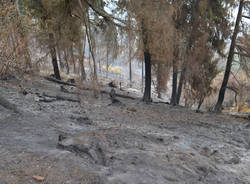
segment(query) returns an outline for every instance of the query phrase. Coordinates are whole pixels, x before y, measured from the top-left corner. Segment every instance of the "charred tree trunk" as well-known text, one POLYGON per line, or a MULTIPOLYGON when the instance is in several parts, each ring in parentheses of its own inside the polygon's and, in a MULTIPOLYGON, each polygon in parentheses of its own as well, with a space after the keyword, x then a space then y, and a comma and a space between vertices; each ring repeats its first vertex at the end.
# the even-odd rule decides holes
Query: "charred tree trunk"
POLYGON ((158 98, 162 98, 161 93, 161 86, 162 88, 161 83, 162 78, 160 77, 162 77, 161 74, 161 65, 159 64, 157 64, 157 96, 158 98))
POLYGON ((129 44, 128 42, 129 46, 129 73, 130 87, 132 87, 132 60, 131 55, 132 51, 130 50, 132 50, 131 45, 131 37, 129 32, 129 39, 128 37, 129 41, 129 44))
POLYGON ((141 83, 141 90, 143 94, 144 81, 144 63, 142 61, 142 72, 141 70, 142 74, 141 78, 142 76, 141 80, 142 78, 141 83))
POLYGON ((224 77, 220 90, 217 103, 214 110, 216 111, 214 112, 221 112, 222 105, 224 100, 225 93, 227 85, 230 75, 233 58, 234 56, 234 52, 237 35, 239 31, 239 26, 241 19, 242 15, 242 11, 244 3, 244 0, 240 0, 239 8, 238 13, 234 30, 231 43, 230 49, 227 61, 224 77))
POLYGON ((173 60, 173 72, 172 87, 172 91, 171 100, 170 104, 172 105, 176 105, 177 103, 177 79, 178 75, 177 71, 178 73, 177 68, 177 64, 175 60, 173 60))
POLYGON ((79 51, 78 51, 80 55, 79 63, 80 65, 81 81, 87 80, 86 79, 86 75, 84 63, 85 53, 85 47, 86 35, 84 35, 84 39, 83 44, 80 40, 79 42, 79 46, 78 47, 79 51))
POLYGON ((64 48, 64 56, 66 71, 67 76, 69 73, 69 69, 68 56, 67 50, 68 49, 64 48))
POLYGON ((64 65, 62 61, 62 57, 60 48, 58 44, 57 43, 56 49, 57 47, 57 53, 59 61, 60 68, 61 70, 64 69, 64 65))
POLYGON ((76 73, 76 65, 74 56, 73 45, 73 41, 70 45, 70 49, 69 47, 70 51, 70 57, 71 57, 70 61, 72 62, 73 66, 73 73, 76 73))
POLYGON ((57 61, 56 52, 54 41, 54 37, 53 33, 50 33, 49 36, 49 40, 50 54, 52 59, 52 63, 54 71, 55 77, 56 79, 61 80, 60 74, 57 61))
POLYGON ((196 110, 198 113, 200 110, 200 108, 204 101, 204 98, 201 98, 199 101, 198 106, 196 110))
POLYGON ((184 66, 181 72, 181 75, 179 81, 177 95, 176 100, 176 104, 179 104, 180 103, 181 93, 182 95, 182 90, 185 78, 186 69, 185 66, 184 66))
POLYGON ((145 88, 143 97, 143 101, 147 102, 147 103, 151 102, 151 55, 148 48, 148 38, 147 31, 144 26, 144 20, 142 20, 141 31, 142 29, 142 37, 144 45, 144 52, 145 70, 145 88))
POLYGON ((145 68, 145 88, 144 92, 143 101, 147 102, 151 102, 151 56, 149 52, 147 51, 144 52, 145 68))
POLYGON ((106 78, 108 78, 108 77, 109 69, 108 71, 109 65, 109 54, 108 43, 106 46, 106 78))
MULTIPOLYGON (((93 62, 93 80, 98 81, 97 72, 96 62, 95 57, 96 52, 95 47, 95 43, 94 39, 91 34, 90 23, 89 12, 87 12, 87 15, 84 20, 86 30, 86 34, 88 42, 89 48, 89 53, 90 51, 89 57, 90 59, 90 54, 91 54, 93 62)), ((88 64, 92 65, 90 63, 88 64)), ((88 61, 90 62, 90 60, 88 61)))
POLYGON ((130 87, 132 87, 132 67, 131 54, 131 49, 129 49, 129 77, 130 83, 130 87))
POLYGON ((158 98, 162 98, 161 94, 163 86, 162 88, 162 80, 165 80, 163 79, 162 70, 162 65, 163 64, 159 63, 157 65, 157 88, 158 98))

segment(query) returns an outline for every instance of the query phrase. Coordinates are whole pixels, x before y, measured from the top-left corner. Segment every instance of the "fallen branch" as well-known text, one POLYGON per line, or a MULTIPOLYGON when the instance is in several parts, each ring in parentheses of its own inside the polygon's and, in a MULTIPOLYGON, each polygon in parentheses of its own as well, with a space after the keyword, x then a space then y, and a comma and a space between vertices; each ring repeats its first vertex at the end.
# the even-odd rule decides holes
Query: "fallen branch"
MULTIPOLYGON (((52 98, 56 99, 54 100, 63 101, 77 102, 81 102, 79 100, 70 98, 68 97, 57 95, 55 96, 43 93, 43 96, 51 98, 52 98)), ((43 102, 53 102, 53 100, 46 100, 43 102)))
MULTIPOLYGON (((129 99, 135 100, 137 98, 133 97, 130 96, 117 93, 116 92, 116 97, 124 98, 129 99)), ((110 94, 110 92, 103 90, 102 89, 101 93, 108 94, 110 94)))
POLYGON ((65 85, 72 86, 76 87, 76 84, 65 82, 61 80, 56 79, 52 77, 44 77, 46 80, 51 81, 56 83, 65 85))
POLYGON ((169 102, 157 101, 152 101, 153 104, 159 104, 170 105, 170 103, 169 102))
MULTIPOLYGON (((45 79, 59 84, 71 86, 77 87, 77 85, 75 84, 70 83, 55 79, 56 78, 48 77, 44 77, 45 79)), ((122 98, 130 99, 135 100, 136 98, 126 95, 120 94, 117 93, 116 96, 122 98)), ((85 90, 92 90, 92 89, 88 87, 84 87, 80 86, 82 87, 78 87, 78 89, 85 90)), ((104 90, 99 91, 104 94, 109 94, 109 92, 104 90)))

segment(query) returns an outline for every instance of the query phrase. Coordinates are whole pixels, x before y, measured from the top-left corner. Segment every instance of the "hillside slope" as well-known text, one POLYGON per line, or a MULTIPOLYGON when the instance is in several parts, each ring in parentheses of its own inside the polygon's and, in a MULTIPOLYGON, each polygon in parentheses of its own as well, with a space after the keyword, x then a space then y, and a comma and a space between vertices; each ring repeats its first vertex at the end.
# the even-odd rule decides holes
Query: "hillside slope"
POLYGON ((1 96, 17 106, 20 113, 15 113, 0 106, 0 184, 38 183, 32 176, 36 175, 44 177, 43 183, 50 184, 64 183, 77 184, 171 184, 235 184, 250 184, 250 123, 245 120, 232 118, 224 115, 208 114, 209 113, 199 114, 181 107, 175 107, 164 104, 153 104, 147 105, 137 99, 116 98, 121 102, 112 104, 108 94, 101 94, 99 99, 94 99, 92 91, 80 90, 74 87, 64 86, 39 78, 33 78, 33 80, 24 82, 24 88, 28 94, 24 95, 14 88, 16 81, 0 81, 1 96))

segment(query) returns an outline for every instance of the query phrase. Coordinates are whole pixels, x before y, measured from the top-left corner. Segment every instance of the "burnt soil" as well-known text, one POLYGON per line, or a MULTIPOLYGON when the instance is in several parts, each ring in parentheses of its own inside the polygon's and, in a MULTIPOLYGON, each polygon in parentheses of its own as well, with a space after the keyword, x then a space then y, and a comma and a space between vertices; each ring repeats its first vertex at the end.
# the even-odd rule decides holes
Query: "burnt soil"
POLYGON ((16 106, 19 113, 12 111, 0 106, 0 184, 33 184, 40 183, 31 177, 37 175, 45 178, 41 183, 48 184, 153 184, 250 184, 250 121, 221 114, 205 113, 198 113, 179 106, 172 106, 161 103, 146 104, 139 99, 116 98, 119 103, 112 103, 109 94, 101 93, 98 99, 94 97, 93 91, 81 90, 71 86, 63 86, 59 84, 37 77, 30 79, 26 77, 22 86, 28 94, 24 95, 17 86, 20 83, 16 80, 6 81, 0 81, 0 88, 1 96, 16 106))

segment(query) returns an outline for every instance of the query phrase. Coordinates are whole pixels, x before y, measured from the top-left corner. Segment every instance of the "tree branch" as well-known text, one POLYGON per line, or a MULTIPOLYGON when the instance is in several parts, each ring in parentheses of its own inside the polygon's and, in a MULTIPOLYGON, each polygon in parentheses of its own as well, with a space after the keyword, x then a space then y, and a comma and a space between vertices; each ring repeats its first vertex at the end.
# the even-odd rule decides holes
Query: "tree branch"
POLYGON ((250 58, 250 55, 240 52, 234 52, 234 54, 235 54, 246 57, 250 58))
MULTIPOLYGON (((100 10, 92 5, 88 0, 84 0, 89 7, 91 7, 92 10, 100 16, 102 16, 102 17, 116 25, 116 26, 124 28, 125 27, 126 27, 127 24, 126 23, 124 20, 120 19, 109 14, 101 10, 100 10), (125 25, 125 26, 119 24, 115 22, 114 21, 114 20, 118 21, 123 24, 125 25)), ((81 4, 80 6, 82 7, 82 3, 79 4, 81 4)))
POLYGON ((243 19, 244 18, 250 19, 250 16, 242 15, 243 19))

